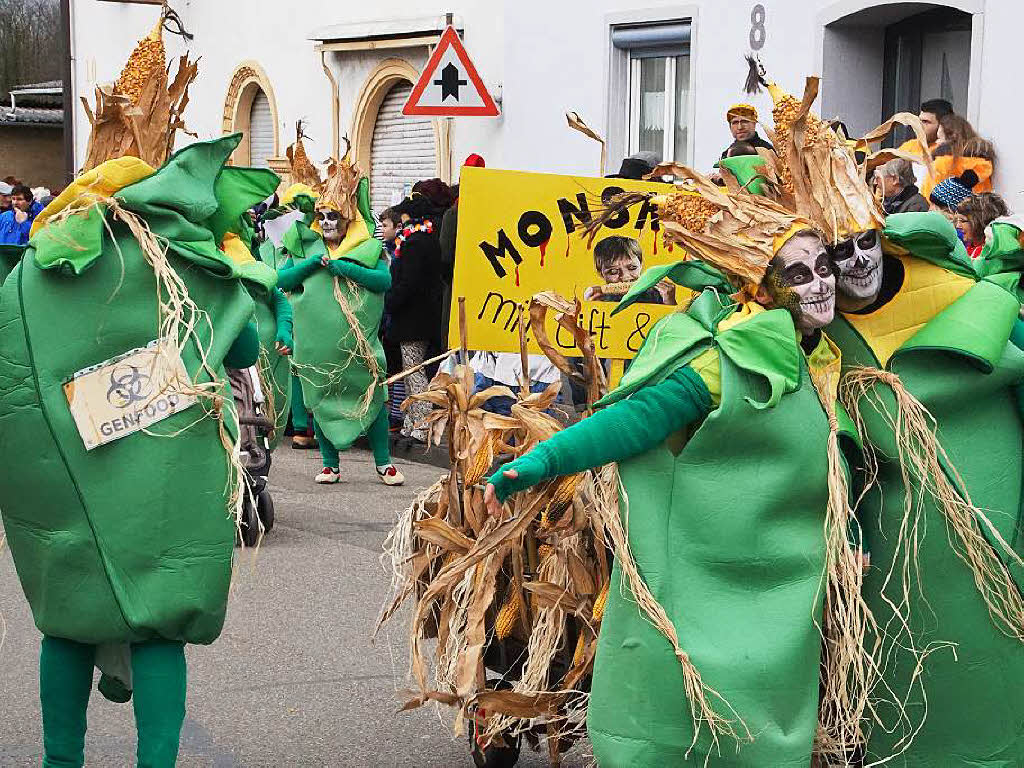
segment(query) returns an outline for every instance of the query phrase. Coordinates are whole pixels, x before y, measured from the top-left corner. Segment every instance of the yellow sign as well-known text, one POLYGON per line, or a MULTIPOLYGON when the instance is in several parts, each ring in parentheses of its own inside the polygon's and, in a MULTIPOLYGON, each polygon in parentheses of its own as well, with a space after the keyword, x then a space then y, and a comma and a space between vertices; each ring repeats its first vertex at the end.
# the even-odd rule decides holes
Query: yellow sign
MULTIPOLYGON (((634 280, 645 267, 678 260, 682 253, 666 248, 661 238, 655 206, 644 200, 608 220, 598 231, 591 244, 583 232, 585 225, 601 214, 610 199, 621 192, 669 191, 667 185, 622 179, 563 176, 467 167, 461 170, 458 233, 449 344, 459 346, 458 297, 466 298, 467 341, 470 349, 518 353, 518 319, 520 306, 527 310, 530 298, 540 291, 554 291, 568 299, 579 297, 583 302, 581 323, 593 336, 599 358, 632 359, 655 321, 672 311, 677 299, 670 287, 660 286, 649 291, 643 300, 611 318, 624 283, 634 280)), ((548 337, 568 354, 574 348, 570 335, 558 326, 549 312, 548 337)), ((531 338, 530 350, 540 351, 531 338)))
POLYGON ((144 429, 197 403, 195 395, 182 393, 192 389, 191 381, 176 350, 164 346, 163 355, 156 340, 146 347, 131 350, 121 355, 77 372, 63 386, 71 413, 87 451, 144 429))

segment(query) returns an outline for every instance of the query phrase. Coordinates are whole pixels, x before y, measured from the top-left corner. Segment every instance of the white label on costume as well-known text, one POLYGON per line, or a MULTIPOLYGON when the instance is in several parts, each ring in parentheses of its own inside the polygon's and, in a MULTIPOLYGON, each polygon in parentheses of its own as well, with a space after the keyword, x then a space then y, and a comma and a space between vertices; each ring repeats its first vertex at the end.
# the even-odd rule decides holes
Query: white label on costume
POLYGON ((196 404, 197 400, 193 394, 182 394, 192 390, 192 383, 176 350, 155 340, 145 347, 131 350, 119 356, 76 372, 63 386, 71 413, 87 450, 106 444, 146 428, 196 404))

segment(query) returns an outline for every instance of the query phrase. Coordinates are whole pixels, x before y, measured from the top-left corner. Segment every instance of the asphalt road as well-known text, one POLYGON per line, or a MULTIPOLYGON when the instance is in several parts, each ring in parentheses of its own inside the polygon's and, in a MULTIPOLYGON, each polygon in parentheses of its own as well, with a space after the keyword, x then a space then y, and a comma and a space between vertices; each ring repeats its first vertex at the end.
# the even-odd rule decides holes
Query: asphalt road
MULTIPOLYGON (((386 488, 376 480, 368 452, 354 450, 342 457, 342 485, 316 487, 311 479, 319 467, 316 452, 279 449, 271 477, 278 522, 255 557, 246 552, 239 562, 224 634, 210 647, 188 647, 189 694, 178 765, 187 767, 368 766, 472 766, 466 739, 451 736, 451 713, 427 707, 408 713, 397 713, 407 687, 407 614, 397 616, 375 642, 370 641, 374 622, 389 593, 389 581, 380 564, 381 544, 398 511, 410 502, 417 490, 432 483, 441 471, 429 465, 399 462, 408 482, 403 488, 386 488)), ((39 766, 41 731, 37 688, 39 637, 18 583, 8 549, 0 551, 0 615, 6 624, 6 637, 0 651, 0 767, 39 766)), ((134 729, 131 706, 113 704, 94 691, 90 705, 86 755, 88 767, 117 768, 134 765, 134 729)), ((582 744, 567 755, 563 765, 578 768, 591 762, 582 744)), ((548 764, 544 756, 525 749, 518 765, 533 768, 548 764)))

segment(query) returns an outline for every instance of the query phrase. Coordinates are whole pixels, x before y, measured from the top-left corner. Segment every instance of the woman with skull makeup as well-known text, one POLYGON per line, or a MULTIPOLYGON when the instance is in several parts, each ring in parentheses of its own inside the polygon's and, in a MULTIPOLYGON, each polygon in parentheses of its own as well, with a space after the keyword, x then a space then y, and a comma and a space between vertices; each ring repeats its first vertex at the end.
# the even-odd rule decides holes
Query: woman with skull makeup
POLYGON ((951 222, 937 212, 893 214, 884 220, 850 151, 816 126, 808 115, 779 148, 794 182, 796 209, 825 231, 838 272, 838 313, 826 331, 842 351, 844 405, 857 424, 865 446, 867 474, 858 512, 870 558, 863 587, 882 664, 879 691, 894 701, 871 707, 865 758, 872 761, 894 756, 893 765, 916 768, 955 764, 1024 766, 1024 621, 1021 500, 1024 423, 1016 394, 1024 382, 1024 353, 1009 340, 1021 331, 1015 286, 1019 278, 979 280, 951 222), (834 170, 829 184, 821 185, 820 147, 834 170), (806 143, 796 146, 798 132, 806 143))
POLYGON ((317 483, 333 484, 340 481, 339 454, 365 432, 373 455, 378 479, 386 485, 402 485, 404 478, 391 461, 386 398, 386 361, 379 337, 385 294, 392 282, 381 241, 371 236, 374 225, 370 209, 368 180, 346 158, 331 163, 316 206, 316 217, 311 227, 299 221, 284 236, 284 246, 291 258, 279 270, 279 287, 291 293, 294 307, 294 365, 306 407, 313 412, 315 433, 323 459, 323 469, 314 477, 317 483))
MULTIPOLYGON (((655 197, 665 238, 691 254, 686 260, 646 270, 616 309, 630 305, 661 280, 669 279, 697 294, 686 308, 661 320, 652 330, 619 387, 603 399, 596 414, 557 434, 491 476, 485 495, 491 514, 502 515, 501 504, 512 494, 550 478, 618 461, 629 544, 640 572, 674 628, 677 639, 661 634, 625 591, 634 586, 616 563, 600 635, 587 723, 598 762, 611 766, 698 765, 713 753, 715 765, 808 767, 813 753, 846 754, 852 749, 860 713, 818 677, 824 667, 834 679, 848 677, 847 661, 859 658, 859 571, 856 552, 847 541, 848 503, 842 450, 855 450, 847 420, 835 404, 840 357, 821 329, 833 319, 835 292, 833 267, 816 229, 776 205, 746 193, 730 196, 690 169, 674 166, 665 172, 693 181, 698 191, 655 197)), ((612 205, 611 214, 650 195, 628 195, 612 205)))

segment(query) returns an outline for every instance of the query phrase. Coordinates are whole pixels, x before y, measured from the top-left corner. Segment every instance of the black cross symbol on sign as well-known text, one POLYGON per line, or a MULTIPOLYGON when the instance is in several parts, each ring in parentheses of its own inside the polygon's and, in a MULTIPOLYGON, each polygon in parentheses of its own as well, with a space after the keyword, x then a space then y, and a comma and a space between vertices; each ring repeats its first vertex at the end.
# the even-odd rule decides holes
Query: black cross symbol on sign
POLYGON ((459 102, 459 91, 460 87, 466 85, 468 81, 459 77, 461 71, 454 64, 449 62, 441 71, 441 78, 433 81, 433 85, 440 85, 442 89, 442 102, 450 95, 454 96, 455 100, 459 102))

